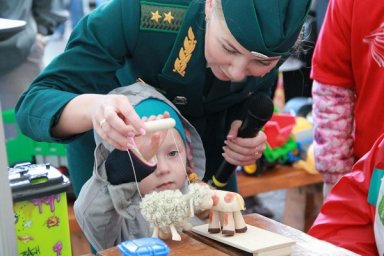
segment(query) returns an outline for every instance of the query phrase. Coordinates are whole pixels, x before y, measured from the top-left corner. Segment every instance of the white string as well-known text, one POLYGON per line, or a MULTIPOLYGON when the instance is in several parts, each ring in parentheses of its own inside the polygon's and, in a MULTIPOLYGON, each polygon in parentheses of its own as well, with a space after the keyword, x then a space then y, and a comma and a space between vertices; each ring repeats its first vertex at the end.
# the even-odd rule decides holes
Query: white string
POLYGON ((133 173, 134 174, 135 182, 137 189, 139 195, 141 199, 143 199, 142 195, 140 191, 139 186, 137 181, 136 172, 133 162, 131 155, 129 151, 129 149, 127 149, 127 152, 131 162, 133 173))

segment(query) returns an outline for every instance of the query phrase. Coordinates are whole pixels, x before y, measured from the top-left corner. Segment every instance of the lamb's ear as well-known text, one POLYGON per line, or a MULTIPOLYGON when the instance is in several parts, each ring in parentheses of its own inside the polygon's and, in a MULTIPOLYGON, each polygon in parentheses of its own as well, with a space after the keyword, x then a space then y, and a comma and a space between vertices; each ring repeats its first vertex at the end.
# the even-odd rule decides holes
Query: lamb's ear
POLYGON ((193 201, 193 197, 191 196, 189 201, 190 205, 190 209, 191 213, 190 212, 190 217, 194 217, 194 212, 193 201))

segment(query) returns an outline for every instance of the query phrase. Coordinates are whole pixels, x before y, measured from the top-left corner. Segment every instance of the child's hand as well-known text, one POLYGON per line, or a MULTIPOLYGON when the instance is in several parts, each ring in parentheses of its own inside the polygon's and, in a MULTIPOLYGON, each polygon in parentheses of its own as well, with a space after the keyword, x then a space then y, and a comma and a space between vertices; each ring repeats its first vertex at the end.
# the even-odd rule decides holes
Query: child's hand
MULTIPOLYGON (((159 148, 167 134, 168 130, 162 130, 160 131, 155 132, 151 133, 148 133, 145 135, 136 136, 134 139, 137 148, 146 161, 151 162, 156 162, 155 156, 159 148)), ((165 118, 169 118, 170 114, 166 112, 165 111, 163 115, 153 116, 151 116, 148 118, 145 117, 141 119, 145 122, 148 121, 157 120, 165 118)))

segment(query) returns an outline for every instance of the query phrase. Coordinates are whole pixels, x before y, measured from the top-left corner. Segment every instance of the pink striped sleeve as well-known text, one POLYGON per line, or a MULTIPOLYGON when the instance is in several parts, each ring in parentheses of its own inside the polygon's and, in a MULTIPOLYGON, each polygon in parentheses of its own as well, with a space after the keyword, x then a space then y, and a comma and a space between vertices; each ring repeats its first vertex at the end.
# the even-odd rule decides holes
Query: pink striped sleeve
POLYGON ((353 145, 353 121, 354 119, 353 112, 355 101, 355 91, 342 87, 322 84, 314 80, 312 90, 313 104, 314 137, 315 165, 317 170, 323 174, 324 182, 333 184, 337 182, 342 175, 351 171, 354 162, 353 145))

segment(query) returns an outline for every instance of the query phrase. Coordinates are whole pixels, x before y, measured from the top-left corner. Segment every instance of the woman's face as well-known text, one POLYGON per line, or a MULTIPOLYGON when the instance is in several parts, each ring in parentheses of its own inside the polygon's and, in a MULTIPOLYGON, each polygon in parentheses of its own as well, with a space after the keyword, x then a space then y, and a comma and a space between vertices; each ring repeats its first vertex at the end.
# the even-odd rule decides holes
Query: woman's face
POLYGON ((168 132, 162 143, 159 148, 156 154, 157 163, 157 167, 155 171, 142 180, 139 184, 139 189, 142 194, 146 194, 155 191, 159 191, 169 189, 175 190, 176 189, 181 189, 186 179, 186 152, 184 143, 180 135, 175 128, 171 128, 168 132))
POLYGON ((219 79, 225 81, 242 81, 248 76, 262 77, 273 69, 276 65, 280 58, 281 57, 274 57, 266 58, 258 56, 249 51, 239 44, 229 30, 225 22, 222 12, 213 5, 218 3, 214 0, 206 0, 206 16, 208 20, 206 25, 205 46, 205 57, 208 65, 211 69, 214 75, 219 79))

